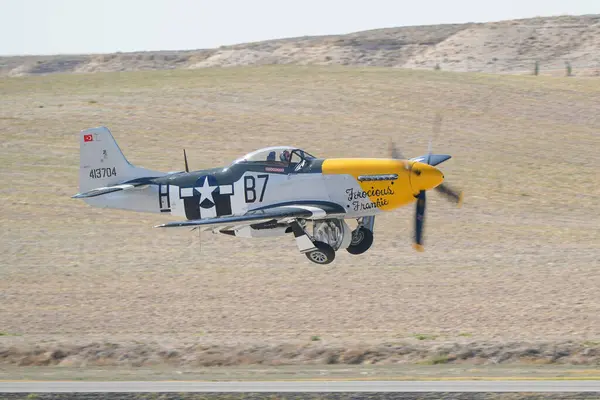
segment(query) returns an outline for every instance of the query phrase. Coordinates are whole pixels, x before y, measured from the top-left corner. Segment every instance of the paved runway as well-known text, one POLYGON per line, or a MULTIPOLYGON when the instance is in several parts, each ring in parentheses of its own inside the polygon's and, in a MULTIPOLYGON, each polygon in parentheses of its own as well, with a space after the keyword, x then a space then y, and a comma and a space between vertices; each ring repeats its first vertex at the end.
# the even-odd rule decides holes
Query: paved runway
POLYGON ((596 392, 600 393, 600 381, 300 381, 228 382, 174 381, 113 381, 109 382, 53 381, 1 381, 0 386, 0 392, 44 392, 48 393, 69 392, 596 392))

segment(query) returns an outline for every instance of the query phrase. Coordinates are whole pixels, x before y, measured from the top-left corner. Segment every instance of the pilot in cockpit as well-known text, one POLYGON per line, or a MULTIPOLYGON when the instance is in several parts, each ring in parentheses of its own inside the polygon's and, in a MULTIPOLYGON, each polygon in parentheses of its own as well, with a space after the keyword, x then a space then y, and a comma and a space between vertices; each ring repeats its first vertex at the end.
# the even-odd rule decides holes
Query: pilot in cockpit
POLYGON ((289 162, 291 157, 290 158, 290 153, 288 150, 284 150, 280 155, 280 160, 287 163, 289 162))

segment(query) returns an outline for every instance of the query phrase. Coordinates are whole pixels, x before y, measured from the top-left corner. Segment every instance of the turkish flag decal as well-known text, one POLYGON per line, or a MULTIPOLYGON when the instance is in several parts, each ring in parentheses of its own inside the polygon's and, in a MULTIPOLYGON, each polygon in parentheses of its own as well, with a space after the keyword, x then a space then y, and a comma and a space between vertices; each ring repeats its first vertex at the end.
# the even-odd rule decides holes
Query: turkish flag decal
POLYGON ((88 135, 84 135, 84 142, 88 142, 93 141, 93 136, 90 134, 86 134, 88 135))

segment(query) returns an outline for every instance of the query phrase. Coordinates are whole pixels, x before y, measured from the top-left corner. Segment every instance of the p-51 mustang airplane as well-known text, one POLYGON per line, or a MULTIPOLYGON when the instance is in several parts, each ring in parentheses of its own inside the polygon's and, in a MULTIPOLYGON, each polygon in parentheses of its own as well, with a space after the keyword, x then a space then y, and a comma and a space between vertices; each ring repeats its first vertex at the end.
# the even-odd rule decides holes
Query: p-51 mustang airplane
POLYGON ((368 250, 373 242, 374 219, 376 215, 417 201, 416 210, 414 248, 423 251, 423 222, 425 207, 425 191, 435 188, 459 205, 462 195, 442 184, 445 176, 434 166, 449 159, 450 155, 426 155, 405 161, 393 146, 392 157, 387 159, 347 158, 318 158, 300 149, 286 146, 265 148, 249 153, 225 167, 190 172, 184 150, 185 171, 163 173, 134 166, 127 161, 107 127, 98 127, 80 131, 80 148, 79 193, 71 197, 83 199, 90 206, 145 212, 165 213, 186 218, 187 220, 162 224, 156 227, 192 227, 240 237, 273 237, 292 233, 300 252, 313 262, 325 265, 333 261, 337 250, 345 249, 352 254, 361 254, 368 250), (351 229, 345 219, 357 219, 357 228, 351 229))

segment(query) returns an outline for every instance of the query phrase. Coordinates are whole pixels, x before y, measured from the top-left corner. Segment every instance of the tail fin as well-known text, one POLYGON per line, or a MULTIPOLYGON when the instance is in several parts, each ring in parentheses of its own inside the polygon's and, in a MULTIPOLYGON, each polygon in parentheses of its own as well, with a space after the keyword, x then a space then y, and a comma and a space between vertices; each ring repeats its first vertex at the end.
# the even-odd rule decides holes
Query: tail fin
POLYGON ((94 188, 111 186, 138 178, 164 175, 164 173, 149 170, 137 167, 128 162, 117 144, 108 128, 102 126, 94 128, 87 129, 80 132, 80 155, 79 188, 79 192, 86 192, 94 188))

